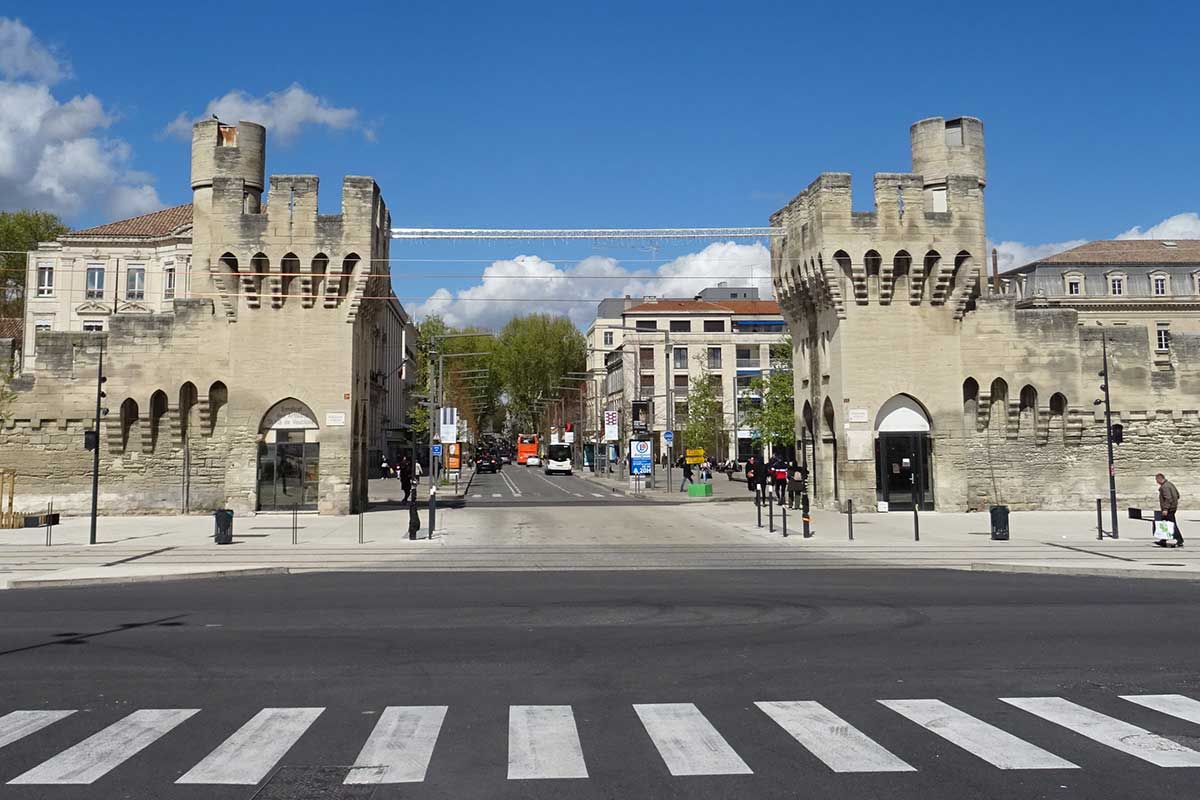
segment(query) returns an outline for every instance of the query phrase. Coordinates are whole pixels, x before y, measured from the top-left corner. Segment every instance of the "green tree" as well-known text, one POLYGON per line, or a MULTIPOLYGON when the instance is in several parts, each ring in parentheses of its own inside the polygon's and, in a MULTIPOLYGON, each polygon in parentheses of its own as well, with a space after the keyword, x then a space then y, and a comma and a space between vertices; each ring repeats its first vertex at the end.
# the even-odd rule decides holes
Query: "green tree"
POLYGON ((574 392, 561 392, 557 387, 568 372, 585 370, 586 342, 580 331, 565 317, 545 314, 534 314, 511 319, 498 336, 493 362, 507 400, 506 412, 511 424, 525 432, 533 431, 539 420, 535 407, 538 401, 562 396, 573 397, 574 392))
POLYGON ((773 448, 784 448, 794 445, 796 422, 791 340, 789 336, 784 342, 772 346, 770 369, 766 375, 756 377, 750 381, 750 393, 761 397, 761 402, 756 404, 746 403, 740 407, 745 425, 758 433, 755 439, 756 446, 768 444, 773 448))
MULTIPOLYGON (((719 459, 721 438, 724 431, 723 399, 717 396, 715 378, 719 379, 719 375, 702 374, 692 379, 687 399, 687 416, 684 431, 684 448, 703 448, 710 459, 719 459)), ((703 358, 698 356, 697 361, 704 364, 703 358)))
POLYGON ((27 252, 35 248, 38 242, 49 241, 70 230, 56 215, 46 211, 20 210, 0 212, 0 317, 22 317, 26 278, 27 252))

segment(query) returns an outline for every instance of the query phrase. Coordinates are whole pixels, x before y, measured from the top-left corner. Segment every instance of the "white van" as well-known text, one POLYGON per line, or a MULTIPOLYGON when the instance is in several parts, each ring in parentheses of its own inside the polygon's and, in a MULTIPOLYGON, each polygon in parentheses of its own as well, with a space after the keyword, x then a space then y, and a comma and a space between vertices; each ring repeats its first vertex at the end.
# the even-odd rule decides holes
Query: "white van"
POLYGON ((565 444, 550 444, 547 449, 544 464, 544 473, 548 475, 555 473, 571 475, 573 469, 570 446, 565 444))

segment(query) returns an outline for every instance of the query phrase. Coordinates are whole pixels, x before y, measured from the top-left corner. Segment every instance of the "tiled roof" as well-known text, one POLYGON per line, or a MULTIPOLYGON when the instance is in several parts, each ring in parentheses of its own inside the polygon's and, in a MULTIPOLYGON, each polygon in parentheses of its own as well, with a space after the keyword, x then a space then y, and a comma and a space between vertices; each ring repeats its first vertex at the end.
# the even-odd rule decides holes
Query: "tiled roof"
POLYGON ((777 301, 755 300, 723 300, 719 301, 687 299, 663 299, 655 301, 642 303, 625 310, 625 314, 652 313, 698 313, 779 316, 781 312, 777 301))
POLYGON ((70 232, 61 238, 90 237, 133 237, 160 238, 168 235, 178 228, 192 222, 192 204, 189 203, 164 209, 151 213, 90 228, 70 232))
POLYGON ((1155 264, 1200 263, 1200 240, 1132 240, 1103 240, 1091 242, 1039 260, 1037 264, 1155 264))

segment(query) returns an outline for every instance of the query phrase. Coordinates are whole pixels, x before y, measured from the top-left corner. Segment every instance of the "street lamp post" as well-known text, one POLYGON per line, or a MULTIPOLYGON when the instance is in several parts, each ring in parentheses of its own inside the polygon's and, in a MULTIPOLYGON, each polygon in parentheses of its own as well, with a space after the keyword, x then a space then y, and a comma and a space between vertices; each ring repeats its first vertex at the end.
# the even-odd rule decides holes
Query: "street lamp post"
MULTIPOLYGON (((1102 348, 1103 368, 1098 374, 1103 380, 1101 387, 1104 394, 1103 401, 1105 412, 1105 422, 1111 521, 1113 539, 1119 538, 1118 523, 1117 497, 1115 479, 1114 445, 1111 415, 1111 404, 1110 387, 1106 332, 1102 330, 1102 348)), ((1102 401, 1096 400, 1097 405, 1102 401)))
POLYGON ((85 447, 90 447, 93 453, 93 465, 89 544, 96 545, 97 539, 98 485, 100 462, 100 421, 102 416, 107 414, 107 409, 101 407, 102 400, 106 395, 102 387, 107 380, 103 368, 105 337, 101 337, 97 372, 96 399, 93 431, 89 438, 85 433, 85 447))

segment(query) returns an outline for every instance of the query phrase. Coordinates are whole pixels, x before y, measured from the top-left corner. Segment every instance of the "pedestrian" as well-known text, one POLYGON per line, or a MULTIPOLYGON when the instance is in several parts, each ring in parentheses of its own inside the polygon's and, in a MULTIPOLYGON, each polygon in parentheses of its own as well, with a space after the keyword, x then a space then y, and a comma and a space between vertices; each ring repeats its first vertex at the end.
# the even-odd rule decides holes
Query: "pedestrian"
POLYGON ((413 484, 413 471, 412 464, 408 457, 404 456, 401 461, 397 471, 404 494, 402 502, 408 502, 415 499, 415 494, 413 484))
POLYGON ((701 482, 709 482, 711 479, 711 464, 706 458, 701 465, 701 482))
POLYGON ((693 466, 684 459, 681 459, 681 467, 683 471, 683 476, 681 480, 680 491, 681 492, 685 491, 685 484, 694 483, 693 476, 693 466))
POLYGON ((386 456, 384 456, 382 460, 381 467, 381 477, 386 479, 392 477, 392 472, 386 456))
POLYGON ((761 500, 761 489, 760 478, 761 468, 754 456, 750 456, 747 461, 745 467, 745 474, 748 491, 754 493, 754 501, 756 506, 760 504, 761 500))
POLYGON ((797 463, 793 458, 788 468, 789 474, 788 484, 789 498, 789 504, 791 508, 796 509, 800 508, 801 501, 801 497, 804 492, 806 479, 806 470, 797 463))
MULTIPOLYGON (((1173 523, 1174 547, 1184 547, 1184 540, 1176 517, 1180 498, 1180 493, 1173 483, 1168 480, 1163 473, 1159 473, 1154 477, 1159 486, 1159 500, 1162 519, 1173 523)), ((1162 546, 1167 546, 1165 542, 1160 540, 1156 543, 1162 546)))
POLYGON ((768 479, 775 496, 776 503, 780 505, 784 505, 787 482, 787 467, 782 459, 776 454, 771 461, 768 470, 769 474, 768 479))

